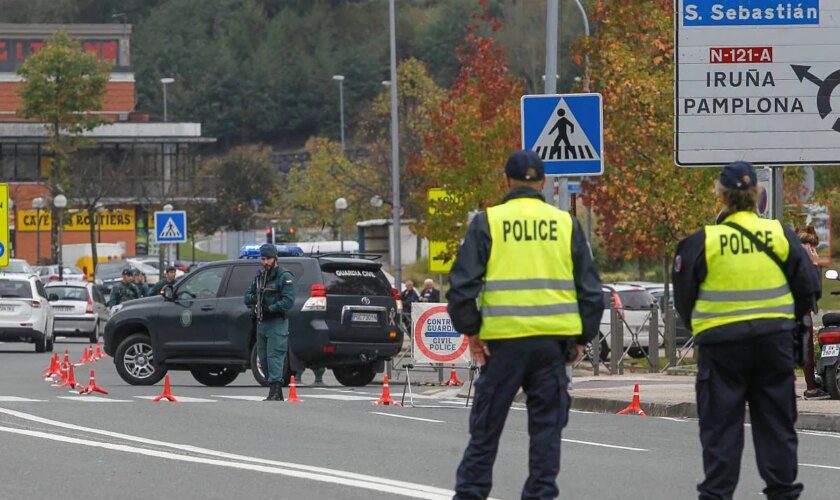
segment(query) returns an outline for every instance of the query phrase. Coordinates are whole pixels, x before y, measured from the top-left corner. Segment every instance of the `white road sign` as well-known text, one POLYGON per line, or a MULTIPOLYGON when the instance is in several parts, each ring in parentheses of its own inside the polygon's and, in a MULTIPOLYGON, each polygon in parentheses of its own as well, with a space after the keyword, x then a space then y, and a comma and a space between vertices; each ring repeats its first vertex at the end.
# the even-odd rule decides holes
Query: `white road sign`
POLYGON ((676 164, 683 166, 721 165, 737 160, 744 160, 763 165, 787 165, 840 163, 840 92, 834 92, 840 84, 840 0, 676 0, 677 61, 676 88, 676 164))

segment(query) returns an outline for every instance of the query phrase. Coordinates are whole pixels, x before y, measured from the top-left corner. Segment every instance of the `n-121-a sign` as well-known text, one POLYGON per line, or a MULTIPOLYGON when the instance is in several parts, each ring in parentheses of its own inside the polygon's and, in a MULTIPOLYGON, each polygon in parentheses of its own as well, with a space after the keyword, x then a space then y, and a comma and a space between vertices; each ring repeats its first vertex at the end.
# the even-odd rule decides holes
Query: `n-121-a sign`
POLYGON ((677 63, 676 88, 676 164, 683 166, 722 165, 739 159, 763 165, 796 165, 840 162, 840 109, 833 109, 832 94, 840 84, 840 2, 834 0, 676 0, 677 63))

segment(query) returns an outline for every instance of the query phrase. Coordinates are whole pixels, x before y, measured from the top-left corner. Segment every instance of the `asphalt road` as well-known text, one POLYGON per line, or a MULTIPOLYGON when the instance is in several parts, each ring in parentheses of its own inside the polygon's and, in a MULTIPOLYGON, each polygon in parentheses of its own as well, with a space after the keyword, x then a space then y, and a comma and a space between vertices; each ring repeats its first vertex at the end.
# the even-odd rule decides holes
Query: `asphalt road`
MULTIPOLYGON (((46 383, 39 377, 49 358, 25 344, 0 344, 0 498, 145 499, 165 495, 172 498, 348 498, 371 499, 399 497, 449 498, 456 468, 466 442, 468 412, 461 401, 431 398, 417 400, 424 408, 375 407, 370 403, 379 395, 379 385, 353 390, 339 386, 327 375, 328 387, 300 387, 301 404, 260 402, 266 390, 256 385, 249 373, 243 373, 231 387, 219 388, 202 387, 186 372, 172 372, 173 393, 183 400, 177 403, 153 403, 145 399, 160 393, 161 387, 131 387, 120 380, 109 358, 95 364, 97 383, 111 392, 107 397, 80 397, 46 383)), ((696 421, 593 414, 573 412, 564 436, 562 470, 559 480, 562 498, 633 498, 670 499, 693 498, 701 467, 696 421)), ((840 476, 840 434, 800 433, 800 477, 806 486, 806 498, 835 498, 840 476)), ((526 477, 528 442, 526 412, 521 405, 511 410, 494 473, 494 498, 517 498, 526 477)), ((737 499, 760 498, 763 485, 754 466, 754 453, 748 439, 737 499)), ((71 340, 57 343, 57 352, 69 347, 72 359, 79 360, 83 343, 71 340)), ((89 366, 76 373, 83 383, 87 382, 89 366)))

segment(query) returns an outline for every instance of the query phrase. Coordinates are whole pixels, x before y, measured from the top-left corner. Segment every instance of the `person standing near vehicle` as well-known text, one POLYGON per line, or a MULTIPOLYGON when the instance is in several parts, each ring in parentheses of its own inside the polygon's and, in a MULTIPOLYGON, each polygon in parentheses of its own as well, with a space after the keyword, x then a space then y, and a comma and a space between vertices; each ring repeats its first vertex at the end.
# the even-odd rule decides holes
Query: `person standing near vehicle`
POLYGON ((545 202, 541 192, 545 182, 544 164, 533 151, 519 151, 509 156, 504 171, 509 191, 502 203, 476 215, 470 224, 449 276, 451 287, 447 295, 449 313, 456 331, 469 336, 469 347, 473 360, 483 368, 475 386, 475 398, 470 417, 470 440, 457 471, 455 499, 487 498, 492 488, 492 470, 505 420, 516 393, 521 386, 527 395, 530 442, 529 455, 529 475, 522 493, 522 498, 555 498, 559 493, 556 481, 560 466, 561 432, 568 420, 569 404, 565 366, 581 356, 586 343, 597 335, 604 306, 600 280, 581 226, 575 218, 545 202), (480 297, 480 311, 475 301, 480 297))
POLYGON ((418 301, 420 298, 412 280, 406 280, 405 285, 405 289, 401 293, 401 298, 403 309, 403 311, 407 311, 410 315, 411 308, 411 304, 418 301))
POLYGON ((429 303, 440 303, 440 291, 435 288, 433 279, 426 279, 424 282, 424 288, 420 295, 419 301, 429 303))
POLYGON ((260 247, 260 259, 262 268, 244 296, 244 301, 247 306, 252 307, 256 321, 257 351, 261 364, 269 384, 269 393, 265 401, 284 401, 282 389, 284 369, 288 347, 289 325, 286 313, 294 306, 295 292, 295 276, 278 265, 276 246, 269 244, 265 244, 260 247))
MULTIPOLYGON (((808 331, 807 341, 805 345, 806 362, 803 368, 806 385, 806 390, 803 395, 804 399, 822 400, 826 399, 830 399, 831 396, 817 385, 815 373, 814 342, 814 333, 813 322, 811 322, 808 331)), ((798 233, 799 239, 805 248, 814 266, 817 273, 820 274, 820 265, 819 256, 816 250, 819 244, 819 238, 813 225, 808 225, 804 231, 798 233)))
POLYGON ((135 269, 133 273, 134 284, 138 292, 138 298, 141 298, 149 296, 149 286, 145 282, 145 275, 141 270, 135 269))
POLYGON ((167 267, 165 275, 163 280, 159 280, 151 289, 149 293, 149 296, 159 295, 163 289, 167 285, 173 286, 176 281, 176 274, 177 272, 174 266, 167 267))
POLYGON ((122 281, 114 285, 111 291, 108 303, 108 307, 113 307, 122 303, 139 298, 139 292, 133 282, 132 279, 133 274, 131 269, 126 268, 121 272, 122 281))
POLYGON ((755 168, 747 162, 735 162, 723 168, 715 190, 725 206, 714 225, 707 226, 679 243, 673 265, 673 277, 676 308, 690 327, 699 350, 696 390, 705 479, 697 486, 701 500, 731 498, 738 482, 744 437, 745 402, 749 403, 754 444, 759 472, 766 484, 764 492, 768 498, 798 499, 804 486, 797 482, 797 436, 793 427, 796 419, 794 333, 797 328, 796 320, 811 314, 820 295, 820 283, 811 260, 794 232, 775 220, 761 219, 756 212, 758 193, 755 168))

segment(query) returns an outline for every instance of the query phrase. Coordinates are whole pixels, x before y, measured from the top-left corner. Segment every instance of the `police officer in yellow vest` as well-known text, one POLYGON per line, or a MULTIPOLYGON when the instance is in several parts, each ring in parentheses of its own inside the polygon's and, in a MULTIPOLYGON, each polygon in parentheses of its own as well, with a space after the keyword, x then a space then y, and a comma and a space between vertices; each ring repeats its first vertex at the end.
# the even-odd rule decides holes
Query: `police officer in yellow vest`
POLYGON ((797 318, 803 318, 813 307, 820 294, 820 283, 809 257, 794 232, 777 221, 760 218, 756 213, 758 193, 755 169, 747 162, 735 162, 723 168, 716 189, 724 207, 715 225, 708 226, 679 243, 673 267, 676 309, 690 326, 699 350, 696 390, 705 479, 698 487, 700 499, 731 499, 738 481, 744 437, 745 403, 749 403, 753 437, 759 472, 766 484, 765 495, 771 499, 797 499, 803 487, 797 482, 797 438, 794 428, 796 413, 794 390, 794 332, 797 318))
POLYGON ((521 386, 526 393, 530 435, 529 476, 523 490, 523 498, 554 498, 559 494, 556 478, 559 471, 561 432, 568 420, 569 402, 565 364, 574 362, 582 353, 584 345, 597 335, 603 308, 600 279, 592 261, 591 253, 577 219, 545 202, 540 192, 545 182, 543 161, 532 151, 519 151, 510 156, 505 166, 506 183, 510 190, 501 204, 477 215, 471 222, 450 274, 451 288, 447 295, 449 312, 456 330, 468 336, 472 358, 483 368, 475 386, 475 399, 470 418, 470 440, 457 473, 456 498, 486 498, 491 490, 491 474, 506 416, 516 394, 521 386))

